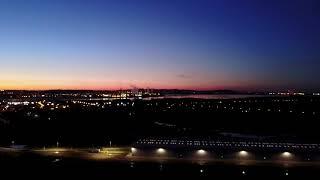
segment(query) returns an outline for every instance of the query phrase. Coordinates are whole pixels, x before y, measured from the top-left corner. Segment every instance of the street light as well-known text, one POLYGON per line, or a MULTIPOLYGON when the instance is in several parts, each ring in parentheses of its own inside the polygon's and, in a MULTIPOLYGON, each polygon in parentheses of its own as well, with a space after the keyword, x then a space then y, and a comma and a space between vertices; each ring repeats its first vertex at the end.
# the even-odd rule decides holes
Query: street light
POLYGON ((239 155, 243 157, 248 156, 248 152, 247 151, 243 151, 243 150, 239 152, 239 155))
POLYGON ((132 153, 136 153, 137 151, 137 149, 133 147, 132 146, 131 151, 132 153))
POLYGON ((166 150, 162 148, 158 148, 157 151, 157 153, 162 154, 163 154, 167 151, 166 150))
POLYGON ((292 153, 288 152, 283 152, 282 155, 283 157, 288 158, 292 156, 292 153))
POLYGON ((200 155, 205 155, 207 152, 205 150, 201 149, 199 150, 197 150, 197 154, 200 155))

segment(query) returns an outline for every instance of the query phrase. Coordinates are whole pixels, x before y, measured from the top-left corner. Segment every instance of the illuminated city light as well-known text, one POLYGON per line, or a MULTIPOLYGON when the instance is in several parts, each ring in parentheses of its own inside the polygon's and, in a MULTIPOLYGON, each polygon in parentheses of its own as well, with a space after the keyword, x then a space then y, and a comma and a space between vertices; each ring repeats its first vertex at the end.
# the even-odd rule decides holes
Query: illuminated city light
POLYGON ((284 152, 283 151, 282 156, 288 158, 292 156, 293 155, 289 152, 284 152))
POLYGON ((158 148, 157 151, 157 153, 162 154, 163 154, 167 151, 166 150, 162 148, 158 148))
POLYGON ((56 154, 57 154, 61 153, 58 151, 53 152, 56 154))
POLYGON ((248 156, 248 152, 246 151, 240 151, 239 154, 241 156, 248 156))
POLYGON ((136 153, 137 151, 137 149, 133 147, 132 146, 131 151, 132 153, 136 153))
POLYGON ((201 149, 197 151, 198 156, 199 155, 204 155, 208 153, 204 150, 202 149, 201 149))

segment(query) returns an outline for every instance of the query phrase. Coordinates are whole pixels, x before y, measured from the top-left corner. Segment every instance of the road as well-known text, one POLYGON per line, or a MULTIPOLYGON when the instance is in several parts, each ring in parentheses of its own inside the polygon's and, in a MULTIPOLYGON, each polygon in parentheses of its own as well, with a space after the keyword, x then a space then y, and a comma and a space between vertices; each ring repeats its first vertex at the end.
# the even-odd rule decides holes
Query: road
POLYGON ((287 167, 304 166, 320 166, 320 161, 303 161, 294 159, 288 160, 266 160, 246 159, 228 158, 230 159, 212 158, 180 158, 169 156, 133 156, 129 147, 117 147, 97 149, 93 148, 67 148, 59 147, 43 148, 23 149, 19 149, 7 147, 0 147, 0 152, 1 154, 17 156, 20 154, 27 153, 38 155, 44 157, 50 157, 58 159, 69 158, 76 158, 85 160, 96 161, 107 161, 142 162, 171 163, 193 163, 202 165, 207 164, 221 163, 225 164, 236 165, 248 166, 252 165, 259 166, 283 166, 287 167))

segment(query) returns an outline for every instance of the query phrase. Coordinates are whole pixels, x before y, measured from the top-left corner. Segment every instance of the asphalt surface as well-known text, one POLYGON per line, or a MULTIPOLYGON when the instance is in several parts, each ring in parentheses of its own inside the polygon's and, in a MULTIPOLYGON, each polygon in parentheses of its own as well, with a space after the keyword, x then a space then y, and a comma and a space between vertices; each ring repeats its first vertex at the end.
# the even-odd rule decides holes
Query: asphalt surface
POLYGON ((301 160, 297 159, 279 160, 266 159, 266 160, 249 159, 245 158, 228 158, 224 159, 220 158, 181 158, 170 156, 162 155, 164 156, 154 156, 148 155, 140 156, 133 155, 129 147, 118 147, 97 149, 93 148, 66 148, 60 147, 25 149, 21 149, 6 147, 0 147, 0 153, 8 155, 17 156, 20 154, 32 154, 44 157, 63 158, 67 158, 80 159, 94 161, 110 161, 133 162, 145 162, 168 163, 188 163, 204 165, 207 164, 221 163, 225 164, 247 166, 282 166, 286 167, 303 166, 320 166, 320 161, 312 160, 314 161, 301 160))

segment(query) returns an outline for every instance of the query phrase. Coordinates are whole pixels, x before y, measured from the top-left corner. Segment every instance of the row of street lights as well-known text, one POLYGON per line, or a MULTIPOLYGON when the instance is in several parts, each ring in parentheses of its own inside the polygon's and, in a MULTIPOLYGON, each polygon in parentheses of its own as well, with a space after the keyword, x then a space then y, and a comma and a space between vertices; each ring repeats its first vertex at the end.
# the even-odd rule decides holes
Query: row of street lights
MULTIPOLYGON (((251 154, 248 151, 242 150, 237 153, 239 157, 247 157, 251 154)), ((208 155, 209 152, 205 150, 201 149, 197 150, 196 149, 196 154, 200 156, 203 156, 208 155)), ((294 155, 291 153, 286 151, 281 153, 281 157, 286 158, 287 158, 287 159, 292 157, 294 155)), ((167 150, 163 148, 158 148, 157 150, 156 148, 156 153, 160 155, 163 155, 167 153, 167 150)), ((138 149, 134 147, 131 148, 131 153, 134 154, 136 154, 138 151, 138 149)), ((264 157, 264 161, 266 158, 267 157, 264 157)))

